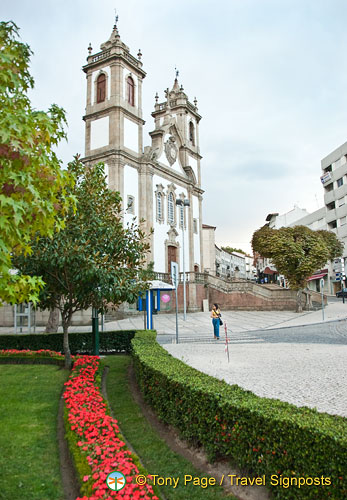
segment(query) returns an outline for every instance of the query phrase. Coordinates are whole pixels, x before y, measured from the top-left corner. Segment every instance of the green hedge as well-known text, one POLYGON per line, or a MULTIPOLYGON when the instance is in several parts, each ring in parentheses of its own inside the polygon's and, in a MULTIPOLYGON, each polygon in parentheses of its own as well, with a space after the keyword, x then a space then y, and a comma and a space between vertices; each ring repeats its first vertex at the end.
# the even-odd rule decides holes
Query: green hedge
MULTIPOLYGON (((26 349, 35 350, 46 349, 63 352, 63 333, 43 334, 19 335, 10 334, 8 335, 0 335, 0 349, 26 349)), ((135 330, 125 330, 123 331, 111 331, 99 333, 100 339, 99 350, 101 354, 109 353, 124 352, 129 353, 131 350, 131 340, 135 334, 135 330)), ((91 332, 84 332, 82 333, 69 333, 69 340, 70 350, 72 354, 93 354, 93 336, 91 332)))
POLYGON ((319 500, 347 498, 346 472, 347 468, 347 423, 345 418, 321 413, 305 407, 301 408, 276 400, 259 397, 235 385, 230 385, 193 369, 170 355, 156 343, 153 336, 139 334, 132 340, 134 365, 137 380, 146 400, 152 407, 162 421, 177 428, 182 437, 194 445, 203 446, 211 459, 226 457, 253 476, 265 476, 266 486, 272 490, 274 498, 285 499, 310 499, 319 500), (300 478, 310 483, 312 477, 313 484, 299 487, 294 484, 300 478), (291 481, 292 485, 288 487, 280 486, 285 485, 291 481))

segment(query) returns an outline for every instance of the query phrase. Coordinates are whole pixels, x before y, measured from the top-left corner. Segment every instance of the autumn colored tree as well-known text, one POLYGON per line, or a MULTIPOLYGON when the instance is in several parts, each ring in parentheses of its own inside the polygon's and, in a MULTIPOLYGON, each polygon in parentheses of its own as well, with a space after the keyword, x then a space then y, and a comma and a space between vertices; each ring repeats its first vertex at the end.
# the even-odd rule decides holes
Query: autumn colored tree
POLYGON ((62 170, 58 159, 52 149, 64 138, 65 112, 53 103, 47 112, 33 110, 28 94, 29 89, 34 88, 34 81, 29 71, 30 57, 32 53, 29 46, 18 40, 18 27, 12 22, 0 22, 0 207, 0 301, 12 302, 36 301, 40 289, 43 285, 42 279, 36 276, 19 275, 14 273, 12 259, 14 255, 21 253, 30 254, 32 237, 37 233, 50 236, 62 227, 65 213, 75 201, 67 195, 65 188, 72 185, 73 180, 68 172, 62 170))
POLYGON ((253 251, 258 253, 264 257, 271 259, 276 268, 279 273, 284 275, 289 282, 291 289, 298 290, 298 310, 301 310, 301 292, 306 286, 308 277, 321 268, 329 261, 341 255, 343 250, 343 246, 334 233, 322 230, 320 231, 314 231, 305 226, 285 227, 278 229, 273 229, 266 225, 254 232, 252 239, 252 243, 253 251))
POLYGON ((71 363, 71 359, 68 338, 68 332, 73 313, 93 307, 104 313, 110 306, 114 308, 124 301, 131 303, 136 301, 139 292, 147 288, 147 280, 153 278, 146 266, 146 255, 149 250, 148 239, 135 220, 130 225, 124 226, 120 194, 108 189, 103 164, 99 164, 86 168, 77 157, 68 165, 68 170, 76 179, 76 184, 70 191, 76 198, 77 210, 70 209, 65 220, 65 227, 51 237, 42 237, 32 242, 32 254, 18 257, 15 262, 23 274, 34 276, 40 276, 46 284, 39 295, 39 307, 45 309, 59 308, 64 334, 64 348, 67 368, 71 363))

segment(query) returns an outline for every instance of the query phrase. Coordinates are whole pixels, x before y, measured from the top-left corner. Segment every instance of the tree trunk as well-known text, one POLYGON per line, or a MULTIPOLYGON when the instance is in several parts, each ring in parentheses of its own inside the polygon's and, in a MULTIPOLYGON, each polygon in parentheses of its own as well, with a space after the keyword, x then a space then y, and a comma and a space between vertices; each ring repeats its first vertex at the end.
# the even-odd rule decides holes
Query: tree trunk
POLYGON ((45 333, 55 333, 58 331, 59 321, 59 309, 55 308, 51 308, 53 309, 50 309, 49 318, 47 324, 46 323, 45 333))
POLYGON ((310 311, 312 308, 312 295, 309 289, 307 287, 306 292, 306 310, 310 311))
POLYGON ((70 325, 70 321, 71 320, 62 318, 63 334, 63 344, 65 359, 65 368, 70 370, 72 366, 71 354, 69 346, 68 331, 68 329, 70 325))
POLYGON ((296 312, 301 313, 303 311, 302 304, 302 289, 299 289, 297 292, 297 307, 296 312))

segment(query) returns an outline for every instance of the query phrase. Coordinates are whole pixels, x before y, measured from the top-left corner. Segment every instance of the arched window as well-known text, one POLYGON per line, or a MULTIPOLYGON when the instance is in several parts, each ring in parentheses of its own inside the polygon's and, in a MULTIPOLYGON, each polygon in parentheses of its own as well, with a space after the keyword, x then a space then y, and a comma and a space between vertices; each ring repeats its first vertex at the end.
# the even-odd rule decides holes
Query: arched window
POLYGON ((162 193, 158 192, 157 195, 157 219, 158 221, 162 221, 163 217, 162 197, 162 193))
POLYGON ((168 221, 170 224, 174 224, 174 197, 172 192, 171 191, 168 195, 168 221))
POLYGON ((135 87, 133 79, 129 76, 127 79, 127 100, 129 104, 133 106, 135 105, 134 94, 135 87))
POLYGON ((195 130, 193 122, 190 122, 189 125, 189 139, 193 146, 195 146, 195 130))
POLYGON ((97 79, 97 103, 99 103, 105 101, 106 97, 106 75, 103 73, 99 75, 97 79))

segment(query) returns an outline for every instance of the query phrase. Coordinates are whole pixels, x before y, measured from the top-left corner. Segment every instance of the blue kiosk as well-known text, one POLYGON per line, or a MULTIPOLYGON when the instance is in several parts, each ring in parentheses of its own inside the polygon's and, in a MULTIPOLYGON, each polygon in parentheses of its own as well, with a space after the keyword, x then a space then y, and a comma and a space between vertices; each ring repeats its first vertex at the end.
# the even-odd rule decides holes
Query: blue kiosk
POLYGON ((158 280, 153 280, 149 282, 151 287, 145 292, 145 298, 141 294, 138 299, 138 310, 141 311, 146 310, 146 318, 145 329, 153 329, 153 312, 155 315, 157 311, 160 311, 160 291, 168 291, 175 290, 174 286, 168 283, 158 280), (145 309, 144 306, 144 301, 145 303, 145 309))

